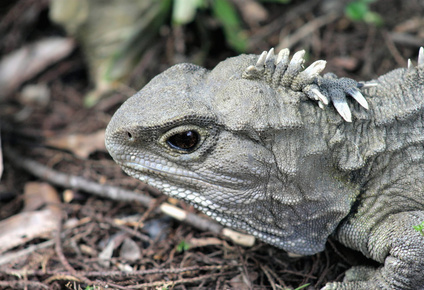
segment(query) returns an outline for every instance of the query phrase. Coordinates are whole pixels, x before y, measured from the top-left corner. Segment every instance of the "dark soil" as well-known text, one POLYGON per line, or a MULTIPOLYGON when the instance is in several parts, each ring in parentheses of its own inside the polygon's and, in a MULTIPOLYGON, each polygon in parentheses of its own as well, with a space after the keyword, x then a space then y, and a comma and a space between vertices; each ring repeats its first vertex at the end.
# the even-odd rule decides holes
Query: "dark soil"
MULTIPOLYGON (((115 93, 91 108, 83 107, 83 97, 92 89, 87 66, 81 49, 76 49, 70 56, 48 67, 0 100, 0 118, 3 148, 12 147, 28 160, 33 160, 54 170, 104 184, 118 186, 152 196, 156 201, 149 209, 136 202, 111 200, 60 185, 54 185, 62 199, 63 224, 72 219, 80 222, 75 226, 59 227, 60 238, 54 233, 31 240, 6 253, 17 252, 52 239, 53 244, 0 265, 0 289, 84 289, 89 286, 129 289, 139 288, 166 289, 293 289, 309 283, 306 289, 317 289, 332 281, 342 281, 345 271, 356 264, 376 265, 358 253, 330 240, 324 252, 309 257, 290 257, 283 251, 260 242, 249 248, 241 247, 211 232, 203 232, 158 213, 153 209, 168 198, 124 174, 103 149, 92 152, 88 158, 79 158, 69 151, 45 145, 49 138, 79 133, 89 134, 105 128, 113 113, 131 93, 124 90, 115 93), (24 103, 18 98, 24 84, 47 83, 52 97, 46 106, 24 103), (141 250, 141 257, 135 261, 121 256, 124 238, 130 238, 141 250), (110 263, 103 263, 98 256, 112 238, 116 242, 110 263), (203 241, 215 241, 202 246, 181 250, 181 246, 194 238, 203 241), (116 220, 138 214, 138 224, 121 224, 116 220), (153 234, 152 228, 160 230, 160 234, 153 234), (71 194, 71 201, 65 198, 65 194, 71 194), (125 272, 123 268, 129 268, 134 272, 125 272)), ((317 59, 326 59, 327 71, 359 80, 369 80, 400 66, 406 66, 408 57, 415 61, 419 46, 424 45, 424 2, 420 0, 402 1, 398 0, 378 1, 371 6, 371 10, 379 14, 385 22, 379 27, 363 22, 354 22, 343 16, 330 20, 325 17, 332 4, 345 5, 339 1, 293 1, 287 5, 263 4, 269 13, 268 20, 258 25, 244 24, 250 39, 248 53, 258 53, 279 45, 282 39, 293 39, 309 24, 320 19, 327 22, 320 26, 312 25, 309 34, 289 44, 292 51, 305 49, 311 62, 317 59)), ((127 84, 135 92, 154 76, 181 59, 211 68, 223 59, 238 54, 226 45, 224 34, 218 25, 206 26, 209 42, 206 46, 198 37, 199 30, 195 23, 179 28, 178 34, 172 26, 165 24, 160 33, 144 54, 127 84)), ((4 56, 31 42, 50 36, 66 34, 63 30, 48 20, 48 1, 20 0, 0 4, 0 56, 4 56)), ((27 183, 42 180, 21 168, 4 148, 4 171, 0 186, 0 221, 22 212, 24 198, 22 194, 27 183)), ((180 201, 176 204, 191 213, 196 211, 180 201)), ((211 14, 204 10, 202 17, 213 20, 211 14)))

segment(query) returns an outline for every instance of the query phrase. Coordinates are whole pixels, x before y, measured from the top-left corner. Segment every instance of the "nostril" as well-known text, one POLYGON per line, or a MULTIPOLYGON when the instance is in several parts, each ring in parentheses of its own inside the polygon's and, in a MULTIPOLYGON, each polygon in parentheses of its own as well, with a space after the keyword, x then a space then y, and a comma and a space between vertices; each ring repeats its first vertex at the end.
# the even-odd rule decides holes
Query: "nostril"
POLYGON ((127 132, 127 134, 128 140, 133 141, 133 136, 131 132, 127 132))

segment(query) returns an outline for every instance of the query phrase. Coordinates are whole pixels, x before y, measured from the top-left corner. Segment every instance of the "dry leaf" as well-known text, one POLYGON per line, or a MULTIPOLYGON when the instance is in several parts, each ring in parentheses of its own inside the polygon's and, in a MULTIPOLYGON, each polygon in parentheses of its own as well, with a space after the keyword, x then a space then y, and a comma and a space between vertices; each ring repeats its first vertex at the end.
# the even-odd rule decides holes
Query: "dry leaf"
POLYGON ((57 191, 53 187, 47 183, 33 182, 27 182, 24 187, 24 206, 23 211, 27 212, 30 211, 34 211, 40 208, 45 205, 49 206, 53 211, 54 207, 53 204, 59 204, 60 202, 57 191))
POLYGON ((120 252, 119 254, 120 258, 130 261, 135 261, 141 258, 141 252, 139 247, 136 242, 135 242, 130 238, 125 238, 121 247, 120 252))
POLYGON ((108 268, 110 267, 110 261, 112 257, 115 246, 115 241, 113 240, 111 240, 102 251, 98 256, 99 259, 98 262, 101 266, 108 268))
POLYGON ((120 271, 125 272, 133 272, 134 270, 134 269, 131 265, 123 263, 119 263, 119 262, 115 264, 118 268, 120 271))
POLYGON ((57 205, 60 201, 57 193, 53 187, 46 183, 35 183, 35 182, 25 187, 26 191, 25 196, 25 211, 0 222, 0 253, 7 251, 7 250, 25 243, 35 238, 43 236, 50 233, 57 228, 57 224, 61 217, 61 211, 57 205), (44 203, 47 205, 45 209, 36 211, 30 211, 30 209, 41 207, 44 203), (42 203, 37 202, 36 199, 42 199, 42 203))
POLYGON ((46 85, 48 84, 41 83, 43 84, 30 84, 23 86, 23 87, 19 95, 19 99, 22 103, 23 104, 30 104, 30 105, 34 104, 38 105, 42 107, 46 107, 49 104, 50 100, 50 88, 46 85))
POLYGON ((238 289, 242 290, 246 289, 252 289, 252 285, 251 281, 253 281, 257 279, 258 277, 258 273, 256 272, 249 272, 247 277, 246 273, 242 273, 234 277, 230 280, 230 283, 232 287, 232 289, 238 289))
POLYGON ((33 44, 27 45, 22 48, 7 55, 0 60, 0 99, 17 88, 24 82, 30 79, 50 65, 67 56, 74 49, 75 45, 73 40, 69 38, 62 38, 56 37, 41 40, 33 44))
POLYGON ((101 130, 94 133, 88 135, 86 134, 76 134, 51 138, 47 142, 48 145, 63 149, 68 150, 74 153, 75 155, 85 159, 92 153, 98 150, 105 151, 104 138, 105 130, 101 130))
POLYGON ((103 250, 99 253, 98 258, 99 258, 98 262, 101 266, 105 267, 109 267, 110 265, 114 250, 120 246, 123 241, 126 237, 126 234, 123 232, 118 232, 106 240, 103 240, 100 244, 105 243, 103 250))

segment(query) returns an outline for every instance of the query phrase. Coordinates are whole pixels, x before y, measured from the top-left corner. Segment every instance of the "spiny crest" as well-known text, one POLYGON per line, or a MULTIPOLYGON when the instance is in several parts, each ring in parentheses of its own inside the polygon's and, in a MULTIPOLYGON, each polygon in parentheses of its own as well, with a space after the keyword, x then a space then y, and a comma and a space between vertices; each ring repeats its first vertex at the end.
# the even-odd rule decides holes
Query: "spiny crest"
POLYGON ((414 71, 419 67, 424 66, 424 47, 420 47, 419 51, 418 56, 417 66, 415 68, 413 65, 410 59, 408 59, 408 70, 410 71, 414 71))
POLYGON ((359 88, 364 88, 371 85, 367 84, 366 86, 350 79, 344 78, 337 79, 332 76, 319 76, 326 66, 326 61, 322 60, 316 61, 305 69, 303 68, 305 51, 303 50, 296 52, 290 61, 289 56, 291 52, 287 48, 280 51, 276 58, 273 47, 269 52, 264 51, 258 59, 257 63, 246 68, 243 73, 242 77, 246 79, 259 79, 264 80, 274 88, 282 87, 296 91, 302 91, 308 98, 318 102, 320 109, 332 102, 338 113, 343 117, 346 122, 351 122, 351 112, 347 102, 346 95, 351 95, 363 108, 368 109, 368 103, 359 90, 359 88))
POLYGON ((420 47, 418 58, 418 66, 423 66, 424 64, 424 47, 420 47))
MULTIPOLYGON (((370 158, 382 152, 402 152, 408 148, 415 148, 411 144, 422 144, 424 140, 423 132, 424 126, 424 101, 421 93, 423 85, 422 81, 422 73, 424 69, 424 48, 420 48, 418 55, 418 61, 416 67, 410 60, 407 68, 394 70, 380 77, 376 80, 365 83, 363 88, 369 89, 367 95, 372 96, 373 110, 373 122, 362 122, 355 126, 350 126, 349 133, 345 134, 339 130, 327 143, 332 149, 334 160, 338 160, 338 167, 344 171, 356 170, 363 167, 370 158)), ((423 158, 422 154, 415 157, 411 150, 408 156, 409 160, 423 158)), ((317 140, 314 135, 311 139, 317 140)))

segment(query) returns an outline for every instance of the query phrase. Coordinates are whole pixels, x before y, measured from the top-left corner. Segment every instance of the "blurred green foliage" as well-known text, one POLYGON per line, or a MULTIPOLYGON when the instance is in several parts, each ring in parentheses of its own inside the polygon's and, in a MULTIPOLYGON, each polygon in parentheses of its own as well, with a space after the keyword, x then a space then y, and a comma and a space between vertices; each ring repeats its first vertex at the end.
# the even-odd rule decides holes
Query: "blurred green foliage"
POLYGON ((178 253, 181 252, 186 251, 190 249, 190 244, 184 240, 183 240, 177 245, 176 250, 178 253))
POLYGON ((358 0, 351 2, 346 6, 345 11, 346 16, 350 19, 354 21, 363 21, 374 25, 379 26, 383 25, 383 20, 381 16, 377 13, 370 10, 370 4, 377 1, 375 0, 358 0))
POLYGON ((227 0, 216 0, 212 2, 212 9, 214 17, 222 24, 226 40, 230 46, 238 52, 244 52, 247 47, 247 34, 243 32, 240 18, 236 10, 233 6, 231 2, 227 0))
POLYGON ((421 224, 414 226, 413 225, 414 230, 418 231, 420 234, 424 236, 424 220, 421 224))
MULTIPOLYGON (((200 9, 210 9, 214 18, 222 25, 226 41, 230 47, 239 53, 245 52, 247 48, 247 40, 248 36, 246 32, 244 31, 242 22, 238 12, 231 0, 174 0, 172 19, 174 25, 184 25, 195 20, 196 12, 200 9)), ((288 0, 260 0, 257 2, 271 2, 283 4, 291 2, 288 0)))

